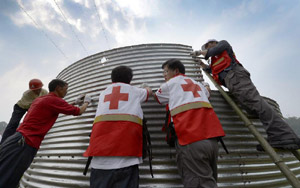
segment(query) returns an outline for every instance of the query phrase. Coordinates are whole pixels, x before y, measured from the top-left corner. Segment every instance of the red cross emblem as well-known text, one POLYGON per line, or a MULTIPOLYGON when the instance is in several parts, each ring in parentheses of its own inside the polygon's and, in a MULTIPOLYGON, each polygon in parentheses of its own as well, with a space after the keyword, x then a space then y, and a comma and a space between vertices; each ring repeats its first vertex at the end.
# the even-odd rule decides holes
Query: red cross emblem
POLYGON ((194 98, 200 97, 199 93, 197 92, 200 91, 201 91, 201 89, 199 85, 193 83, 191 79, 183 79, 185 80, 187 84, 182 84, 181 86, 185 92, 187 92, 191 91, 193 94, 194 98))
POLYGON ((113 87, 112 92, 111 94, 105 95, 104 102, 110 101, 108 102, 110 102, 109 109, 118 109, 119 101, 128 101, 128 93, 120 93, 120 90, 121 86, 115 86, 117 87, 113 87))

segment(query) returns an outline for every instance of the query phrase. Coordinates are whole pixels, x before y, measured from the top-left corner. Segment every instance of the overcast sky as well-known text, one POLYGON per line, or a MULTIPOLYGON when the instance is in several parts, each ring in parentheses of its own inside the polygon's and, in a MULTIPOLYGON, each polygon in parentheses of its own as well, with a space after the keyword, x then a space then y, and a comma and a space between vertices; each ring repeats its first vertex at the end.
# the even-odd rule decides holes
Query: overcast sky
POLYGON ((250 72, 254 83, 262 95, 273 99, 278 102, 285 117, 295 116, 300 117, 300 83, 300 62, 299 58, 300 50, 300 0, 294 0, 209 0, 96 0, 28 0, 22 1, 0 0, 0 80, 1 96, 0 121, 9 121, 15 103, 21 98, 22 94, 28 87, 29 79, 38 78, 44 82, 45 86, 65 68, 69 65, 89 55, 114 48, 132 45, 150 43, 178 43, 192 46, 196 51, 208 39, 226 40, 232 45, 238 59, 250 72))

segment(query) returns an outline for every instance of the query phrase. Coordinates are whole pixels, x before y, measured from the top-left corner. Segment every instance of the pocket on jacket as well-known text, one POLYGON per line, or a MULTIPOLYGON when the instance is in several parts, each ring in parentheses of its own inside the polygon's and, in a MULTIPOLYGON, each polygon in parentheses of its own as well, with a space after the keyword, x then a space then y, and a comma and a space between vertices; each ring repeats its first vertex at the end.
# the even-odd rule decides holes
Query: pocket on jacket
POLYGON ((228 72, 225 78, 224 77, 225 83, 226 85, 230 92, 234 87, 234 86, 238 84, 239 82, 239 81, 236 76, 234 70, 233 72, 232 70, 228 72))

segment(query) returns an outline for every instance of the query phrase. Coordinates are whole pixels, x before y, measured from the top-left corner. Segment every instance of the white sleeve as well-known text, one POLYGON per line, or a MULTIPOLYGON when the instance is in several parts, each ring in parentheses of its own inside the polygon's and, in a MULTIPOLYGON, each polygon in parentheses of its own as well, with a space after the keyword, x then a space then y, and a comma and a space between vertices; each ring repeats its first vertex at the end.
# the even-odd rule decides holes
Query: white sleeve
POLYGON ((136 87, 139 99, 139 100, 142 104, 142 102, 147 102, 148 101, 149 93, 147 89, 142 88, 138 88, 136 87))
MULTIPOLYGON (((208 99, 210 96, 210 94, 206 87, 207 85, 209 88, 209 84, 208 83, 203 81, 203 82, 200 83, 200 85, 204 86, 200 88, 202 88, 204 92, 208 99)), ((199 82, 198 81, 198 83, 199 83, 199 82)))
POLYGON ((203 81, 204 82, 201 82, 204 87, 209 86, 209 84, 208 83, 203 81))
POLYGON ((210 96, 210 94, 206 87, 202 87, 204 88, 204 92, 208 99, 210 96))
POLYGON ((157 91, 155 94, 155 97, 160 104, 168 104, 169 100, 169 88, 167 84, 168 83, 164 83, 157 91))

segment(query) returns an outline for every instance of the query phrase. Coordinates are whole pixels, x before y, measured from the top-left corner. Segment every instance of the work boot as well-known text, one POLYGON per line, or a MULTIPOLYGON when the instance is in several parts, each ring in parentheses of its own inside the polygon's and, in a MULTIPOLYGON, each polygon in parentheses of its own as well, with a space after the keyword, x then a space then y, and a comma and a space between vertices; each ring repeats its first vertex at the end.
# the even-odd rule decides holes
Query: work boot
MULTIPOLYGON (((285 150, 295 150, 300 149, 300 139, 298 138, 296 139, 292 139, 280 141, 276 141, 275 143, 270 144, 273 148, 285 150)), ((256 149, 259 151, 264 151, 263 147, 260 144, 256 146, 256 149)))

